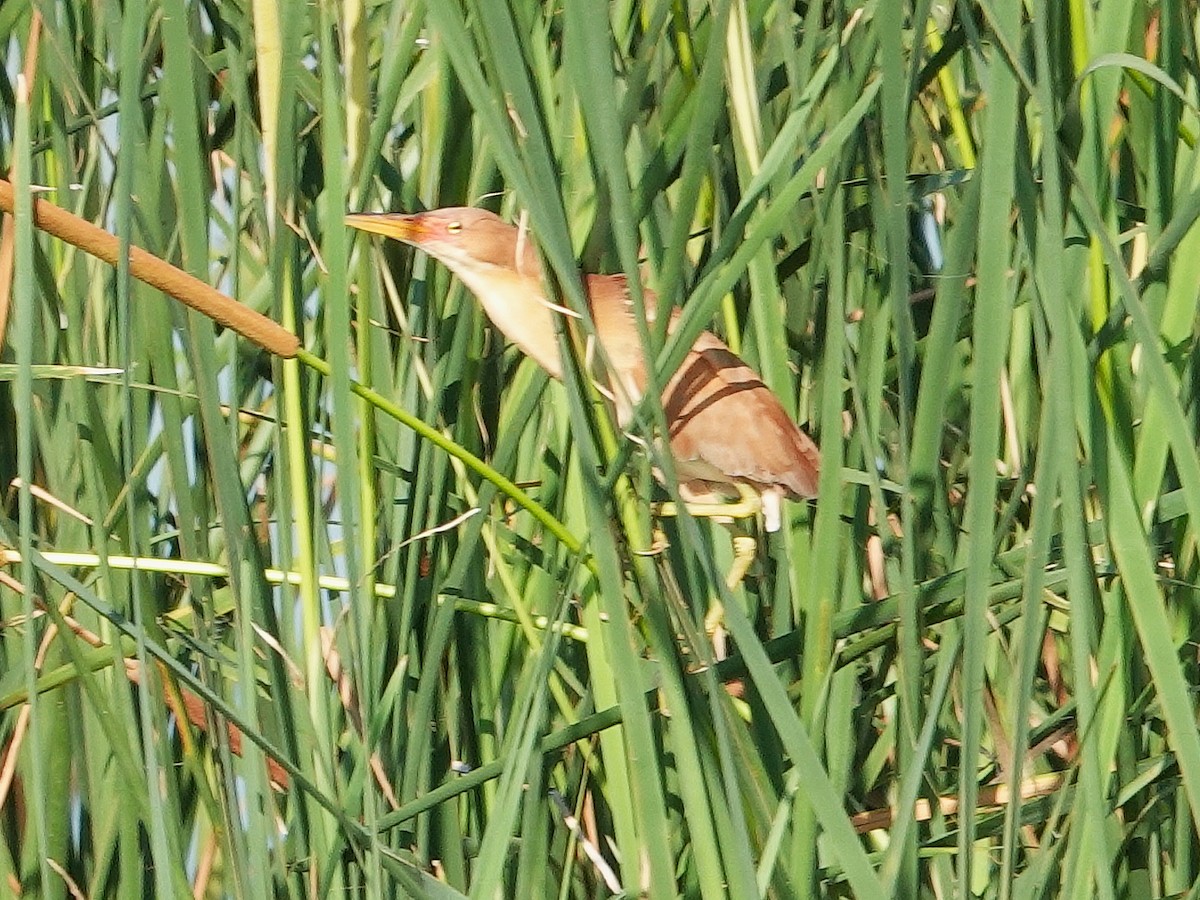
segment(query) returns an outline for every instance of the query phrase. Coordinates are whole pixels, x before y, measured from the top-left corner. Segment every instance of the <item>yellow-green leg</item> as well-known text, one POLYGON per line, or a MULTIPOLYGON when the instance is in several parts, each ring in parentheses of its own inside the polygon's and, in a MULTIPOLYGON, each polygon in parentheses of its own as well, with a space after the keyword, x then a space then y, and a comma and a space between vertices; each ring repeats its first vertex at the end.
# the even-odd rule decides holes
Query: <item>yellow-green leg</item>
MULTIPOLYGON (((758 516, 764 507, 759 493, 744 485, 737 485, 741 495, 738 500, 726 502, 685 502, 684 506, 692 517, 705 517, 720 520, 732 520, 754 518, 758 516)), ((657 505, 656 514, 662 517, 677 516, 678 512, 676 503, 668 501, 657 505)))
MULTIPOLYGON (((756 518, 762 509, 762 501, 758 493, 747 487, 738 485, 741 495, 740 501, 720 503, 703 503, 687 502, 683 505, 691 516, 712 518, 730 530, 734 557, 732 565, 725 578, 726 585, 731 591, 741 584, 757 556, 758 544, 749 527, 743 523, 747 519, 756 518)), ((711 636, 717 633, 723 620, 724 608, 718 597, 713 602, 705 618, 705 629, 711 636)), ((677 505, 669 502, 658 505, 656 512, 658 516, 673 516, 678 514, 677 505)))
MULTIPOLYGON (((741 525, 741 520, 735 520, 727 526, 730 530, 734 556, 733 563, 726 576, 726 585, 731 592, 740 585, 757 556, 758 550, 757 540, 741 525)), ((715 634, 722 624, 724 615, 724 604, 718 598, 713 601, 705 618, 705 629, 710 635, 715 634)))

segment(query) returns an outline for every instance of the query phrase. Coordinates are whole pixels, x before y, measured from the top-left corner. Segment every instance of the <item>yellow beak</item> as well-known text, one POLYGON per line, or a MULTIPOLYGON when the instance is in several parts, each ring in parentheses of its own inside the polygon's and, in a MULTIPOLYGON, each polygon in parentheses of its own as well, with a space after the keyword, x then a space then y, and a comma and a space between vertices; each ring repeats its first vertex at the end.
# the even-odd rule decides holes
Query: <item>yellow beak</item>
POLYGON ((428 235, 428 226, 423 224, 420 216, 396 213, 378 213, 374 214, 348 214, 344 220, 346 225, 363 231, 412 244, 420 244, 428 235))

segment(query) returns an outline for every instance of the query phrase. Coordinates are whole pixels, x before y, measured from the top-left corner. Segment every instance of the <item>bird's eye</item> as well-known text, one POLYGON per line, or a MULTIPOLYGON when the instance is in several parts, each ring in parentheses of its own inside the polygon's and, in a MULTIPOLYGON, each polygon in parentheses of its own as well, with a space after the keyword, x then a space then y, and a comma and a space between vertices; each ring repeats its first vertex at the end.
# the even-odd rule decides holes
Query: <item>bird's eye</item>
POLYGON ((446 229, 449 234, 457 234, 462 231, 462 223, 458 221, 451 221, 446 225, 446 229))

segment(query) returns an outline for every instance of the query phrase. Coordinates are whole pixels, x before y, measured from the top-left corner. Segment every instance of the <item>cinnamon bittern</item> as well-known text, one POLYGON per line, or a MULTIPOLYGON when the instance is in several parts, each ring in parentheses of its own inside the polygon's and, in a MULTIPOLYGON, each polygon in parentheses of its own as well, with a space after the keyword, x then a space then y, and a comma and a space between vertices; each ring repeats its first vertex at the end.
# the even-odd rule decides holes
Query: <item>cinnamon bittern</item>
MULTIPOLYGON (((730 501, 745 501, 762 510, 766 531, 780 529, 780 498, 804 499, 816 496, 820 456, 812 439, 794 423, 762 380, 713 333, 700 334, 679 369, 669 378, 661 399, 679 491, 690 511, 714 515, 738 515, 730 501)), ((489 211, 473 208, 445 208, 417 214, 355 214, 345 217, 348 226, 408 243, 441 261, 474 293, 497 329, 555 378, 563 377, 555 318, 562 310, 546 299, 538 256, 527 236, 489 211)), ((619 425, 627 427, 649 379, 625 275, 587 275, 585 281, 596 337, 612 370, 600 382, 614 401, 619 425)), ((731 587, 741 580, 755 553, 753 538, 739 547, 735 538, 735 554, 743 559, 730 576, 731 587)), ((656 296, 644 288, 646 315, 653 322, 656 296)))

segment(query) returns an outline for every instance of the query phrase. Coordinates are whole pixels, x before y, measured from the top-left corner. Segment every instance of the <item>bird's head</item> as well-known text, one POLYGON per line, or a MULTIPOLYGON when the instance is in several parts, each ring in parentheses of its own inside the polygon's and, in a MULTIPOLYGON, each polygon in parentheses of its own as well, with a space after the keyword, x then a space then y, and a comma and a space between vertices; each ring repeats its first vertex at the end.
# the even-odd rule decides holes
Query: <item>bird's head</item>
POLYGON ((424 251, 440 261, 459 276, 484 276, 498 268, 516 272, 537 279, 541 273, 531 234, 523 234, 490 211, 469 207, 452 207, 411 214, 386 213, 380 214, 352 214, 345 217, 346 224, 357 229, 402 241, 424 251))

